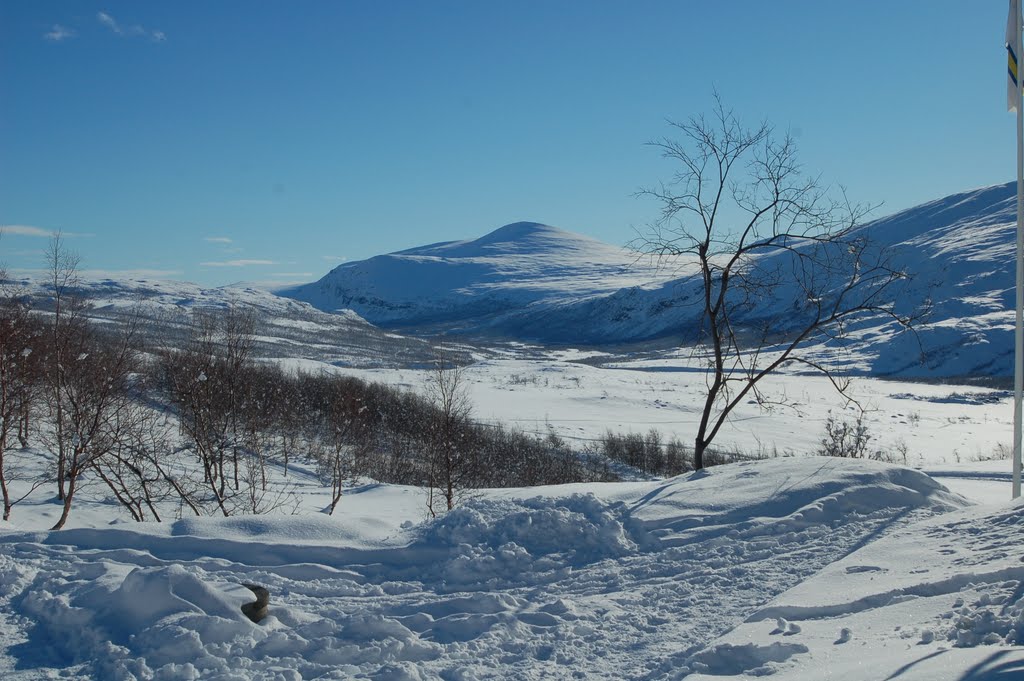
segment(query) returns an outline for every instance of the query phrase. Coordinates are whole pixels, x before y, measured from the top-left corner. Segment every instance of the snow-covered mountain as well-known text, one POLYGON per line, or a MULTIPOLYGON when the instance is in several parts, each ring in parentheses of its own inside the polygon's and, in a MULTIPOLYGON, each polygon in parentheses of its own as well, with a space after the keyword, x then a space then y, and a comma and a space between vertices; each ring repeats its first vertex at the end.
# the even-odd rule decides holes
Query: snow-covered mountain
MULTIPOLYGON (((383 331, 349 310, 333 314, 323 312, 305 303, 279 296, 258 287, 239 285, 208 288, 187 282, 152 279, 82 279, 72 291, 89 303, 88 317, 101 323, 118 324, 137 312, 146 321, 141 328, 156 346, 172 346, 183 339, 190 312, 197 309, 212 310, 240 307, 255 312, 255 349, 257 356, 321 362, 342 366, 418 365, 430 360, 434 354, 428 342, 383 331)), ((43 280, 27 277, 6 282, 14 293, 31 295, 38 310, 48 309, 49 289, 43 280)))
POLYGON ((393 327, 417 327, 433 325, 477 331, 486 328, 510 329, 518 325, 503 323, 508 316, 516 317, 526 309, 543 309, 608 295, 624 288, 641 287, 670 278, 632 252, 557 228, 532 222, 519 222, 502 227, 478 239, 438 243, 341 265, 316 282, 280 291, 281 295, 305 301, 324 311, 351 309, 373 323, 393 327))
MULTIPOLYGON (((422 362, 429 344, 383 331, 380 327, 431 334, 443 332, 571 345, 609 345, 651 340, 692 338, 699 325, 699 281, 683 262, 659 267, 632 252, 550 226, 523 222, 505 226, 479 239, 439 243, 341 265, 316 282, 273 293, 243 285, 211 289, 185 283, 150 280, 97 280, 83 283, 82 292, 92 300, 95 316, 116 318, 125 307, 141 301, 151 310, 177 315, 190 308, 245 304, 259 311, 266 354, 352 364, 401 361, 412 364, 422 362)), ((1007 376, 1011 375, 1014 291, 1015 185, 1005 184, 960 193, 882 218, 859 228, 866 238, 887 252, 893 266, 913 275, 911 284, 900 287, 899 308, 906 314, 929 306, 930 314, 907 334, 886 316, 861 319, 847 328, 848 340, 837 354, 836 342, 824 341, 812 349, 819 359, 857 372, 899 376, 1007 376)), ((777 327, 792 319, 807 295, 793 284, 783 284, 736 322, 777 327)), ((785 254, 764 255, 758 266, 774 267, 785 254)))
MULTIPOLYGON (((399 328, 459 331, 558 343, 587 344, 623 343, 672 336, 685 336, 697 325, 699 309, 690 303, 700 283, 680 265, 659 269, 631 253, 588 238, 536 223, 516 223, 476 240, 436 244, 342 265, 317 282, 280 292, 325 310, 353 309, 372 323, 399 328)), ((887 252, 893 265, 913 275, 913 284, 900 288, 899 306, 904 313, 928 306, 932 310, 914 334, 901 333, 893 321, 881 316, 855 324, 843 360, 852 370, 911 376, 1009 375, 1012 363, 1015 185, 1006 184, 960 193, 882 218, 859 228, 866 238, 887 252)), ((781 287, 771 303, 751 312, 747 321, 784 318, 798 304, 796 287, 781 287)))
MULTIPOLYGON (((1011 375, 1014 296, 1015 185, 1011 183, 956 194, 867 223, 859 230, 867 240, 884 250, 893 267, 906 271, 913 280, 899 289, 898 310, 905 314, 929 308, 927 316, 916 325, 915 333, 901 333, 896 323, 883 315, 861 320, 850 328, 843 359, 852 370, 906 376, 1011 375)), ((548 310, 534 310, 522 319, 521 334, 566 342, 574 337, 594 343, 625 342, 676 334, 681 335, 695 324, 698 311, 691 303, 701 283, 687 276, 650 289, 624 289, 596 299, 567 303, 548 310)), ((772 302, 752 311, 741 321, 782 320, 800 305, 798 288, 781 285, 772 302)), ((834 343, 820 349, 823 356, 835 349, 834 343)))

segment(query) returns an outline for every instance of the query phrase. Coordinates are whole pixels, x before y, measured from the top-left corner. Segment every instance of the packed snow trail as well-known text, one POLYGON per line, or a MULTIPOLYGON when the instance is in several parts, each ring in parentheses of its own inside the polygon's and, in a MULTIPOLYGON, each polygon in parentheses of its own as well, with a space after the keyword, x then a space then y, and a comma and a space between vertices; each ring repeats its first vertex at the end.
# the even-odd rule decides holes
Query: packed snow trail
POLYGON ((1024 678, 1024 557, 1021 547, 1021 533, 1024 528, 1024 501, 1001 507, 975 507, 895 528, 885 537, 837 561, 753 613, 741 625, 676 667, 689 679, 722 678, 721 667, 739 648, 764 653, 781 644, 801 646, 788 665, 768 664, 767 658, 746 670, 747 674, 775 673, 777 679, 791 681, 806 679, 899 679, 903 681, 933 681, 940 679, 1007 681, 1024 678), (779 636, 778 621, 800 628, 797 635, 779 636))
POLYGON ((125 526, 46 533, 0 533, 0 675, 9 680, 60 674, 66 678, 143 679, 427 679, 676 678, 701 670, 722 674, 785 661, 807 650, 797 629, 780 643, 733 654, 725 667, 708 645, 836 561, 912 523, 967 504, 925 476, 910 470, 859 461, 812 459, 784 459, 720 467, 662 482, 559 487, 490 492, 434 521, 392 527, 393 534, 354 532, 341 517, 190 519, 163 526, 125 526), (271 615, 259 625, 249 622, 239 607, 253 597, 242 583, 264 584, 271 592, 271 615))

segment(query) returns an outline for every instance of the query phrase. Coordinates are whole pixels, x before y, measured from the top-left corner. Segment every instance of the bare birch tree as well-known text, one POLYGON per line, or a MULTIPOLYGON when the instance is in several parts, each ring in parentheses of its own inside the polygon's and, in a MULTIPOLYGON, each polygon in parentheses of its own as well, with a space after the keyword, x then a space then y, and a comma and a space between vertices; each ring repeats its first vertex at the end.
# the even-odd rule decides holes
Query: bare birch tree
POLYGON ((136 424, 138 416, 138 404, 130 389, 132 380, 140 367, 136 343, 138 339, 138 316, 127 319, 115 334, 100 334, 87 324, 76 328, 63 341, 61 347, 63 354, 60 382, 50 396, 52 412, 56 420, 51 444, 63 455, 60 462, 65 483, 61 516, 51 529, 62 530, 69 517, 76 492, 85 473, 90 470, 96 470, 101 460, 116 451, 136 424))
POLYGON ((783 366, 798 364, 825 374, 844 395, 849 385, 844 377, 801 351, 813 340, 842 339, 851 321, 880 314, 907 328, 914 320, 897 312, 893 301, 908 275, 890 262, 883 250, 867 238, 860 224, 868 209, 802 172, 793 138, 779 134, 766 122, 750 130, 716 97, 711 116, 695 116, 683 123, 669 122, 678 136, 650 143, 678 167, 671 181, 639 192, 660 203, 660 216, 637 241, 639 249, 654 256, 693 260, 698 268, 695 341, 708 357, 707 390, 694 443, 694 467, 704 466, 704 453, 738 405, 752 398, 764 407, 771 401, 759 388, 760 381, 783 366))
POLYGON ((62 431, 67 423, 63 412, 65 405, 62 395, 66 387, 66 372, 71 351, 69 347, 83 323, 82 314, 84 303, 78 294, 80 257, 65 246, 62 234, 58 231, 50 240, 44 254, 46 263, 47 281, 50 291, 52 309, 50 341, 47 348, 46 369, 49 403, 53 412, 53 422, 56 428, 55 440, 57 451, 56 475, 58 498, 65 501, 67 476, 66 470, 69 453, 65 448, 69 440, 62 431))
POLYGON ((32 407, 41 383, 40 376, 41 370, 40 353, 36 351, 40 340, 40 325, 32 317, 27 303, 13 286, 8 285, 5 272, 0 268, 0 491, 3 503, 3 520, 9 520, 13 506, 42 483, 42 478, 36 479, 28 491, 19 498, 15 498, 10 489, 10 483, 15 476, 11 453, 13 442, 17 437, 23 449, 27 444, 27 434, 24 430, 28 412, 32 407))
POLYGON ((428 458, 428 510, 435 517, 439 508, 437 493, 443 497, 445 509, 451 511, 456 504, 458 495, 465 489, 475 474, 476 459, 473 455, 468 434, 472 409, 468 394, 464 367, 450 354, 441 349, 437 353, 434 369, 427 387, 428 394, 437 411, 430 433, 430 450, 428 458))

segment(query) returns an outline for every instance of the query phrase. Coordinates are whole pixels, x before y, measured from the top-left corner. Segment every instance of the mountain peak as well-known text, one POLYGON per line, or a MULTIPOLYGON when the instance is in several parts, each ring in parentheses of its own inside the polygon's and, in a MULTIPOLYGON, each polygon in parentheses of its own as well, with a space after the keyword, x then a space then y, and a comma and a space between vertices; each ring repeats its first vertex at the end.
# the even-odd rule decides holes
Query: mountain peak
POLYGON ((443 242, 374 257, 363 261, 345 263, 317 282, 286 290, 285 294, 325 310, 350 308, 374 323, 402 325, 452 323, 484 317, 491 320, 509 312, 543 301, 554 303, 600 295, 666 278, 651 268, 635 265, 631 253, 586 236, 530 220, 507 224, 476 239, 443 242))
POLYGON ((475 240, 474 243, 481 246, 493 244, 508 243, 521 243, 533 241, 540 239, 545 240, 573 237, 577 236, 559 228, 536 222, 522 221, 505 225, 475 240))

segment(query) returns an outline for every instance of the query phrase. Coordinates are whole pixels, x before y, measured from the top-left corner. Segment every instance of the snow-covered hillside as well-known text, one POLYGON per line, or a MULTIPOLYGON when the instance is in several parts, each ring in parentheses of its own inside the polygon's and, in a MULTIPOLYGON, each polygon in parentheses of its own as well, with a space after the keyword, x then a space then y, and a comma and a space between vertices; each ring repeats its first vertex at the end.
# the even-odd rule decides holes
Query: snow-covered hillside
MULTIPOLYGON (((373 323, 404 328, 469 332, 557 343, 607 344, 686 335, 696 326, 698 310, 692 303, 700 283, 679 263, 660 270, 631 254, 584 237, 532 223, 516 223, 477 240, 439 244, 345 264, 317 282, 281 292, 328 311, 351 308, 373 323)), ((1006 184, 952 195, 866 224, 860 232, 888 254, 893 265, 913 275, 912 284, 900 288, 900 306, 904 313, 931 307, 930 316, 918 326, 918 335, 900 334, 892 320, 881 316, 854 325, 844 362, 854 371, 905 376, 1009 375, 1011 366, 1013 292, 1014 184, 1006 184)), ((773 302, 754 311, 748 320, 787 316, 798 303, 796 290, 782 288, 773 302)))
POLYGON ((478 239, 434 244, 341 265, 316 282, 278 292, 283 295, 305 301, 325 311, 351 309, 375 324, 399 327, 410 327, 437 324, 452 328, 464 327, 474 330, 498 324, 508 314, 606 295, 623 288, 645 285, 668 278, 635 254, 562 229, 531 222, 508 224, 478 239))
MULTIPOLYGON (((265 358, 289 358, 343 366, 418 365, 430 360, 433 355, 430 344, 422 340, 383 331, 349 310, 325 313, 305 303, 276 295, 264 289, 242 285, 206 288, 187 282, 152 279, 94 279, 82 278, 72 292, 89 303, 88 316, 99 323, 120 324, 137 312, 146 320, 141 329, 155 346, 173 346, 182 341, 189 313, 194 310, 219 310, 235 306, 253 311, 256 323, 255 354, 265 358)), ((23 278, 7 282, 15 294, 32 296, 36 309, 48 310, 49 288, 41 278, 23 278)))
MULTIPOLYGON (((885 314, 861 320, 847 327, 848 339, 840 356, 831 344, 818 348, 822 361, 842 362, 851 370, 883 375, 914 376, 1006 376, 1012 374, 1012 347, 1014 292, 1015 183, 955 194, 866 224, 858 232, 886 255, 892 266, 911 275, 907 285, 898 287, 897 309, 905 315, 928 309, 928 315, 916 324, 916 334, 901 333, 897 324, 885 314)), ((544 330, 550 337, 567 342, 573 333, 596 342, 626 341, 685 332, 700 311, 687 301, 695 300, 701 283, 684 277, 652 290, 627 289, 602 298, 565 305, 550 311, 535 310, 524 322, 523 333, 534 336, 544 330)), ((738 321, 749 323, 767 320, 775 329, 800 308, 802 291, 784 280, 773 297, 738 321)), ((768 270, 789 253, 762 255, 760 266, 768 270)))

